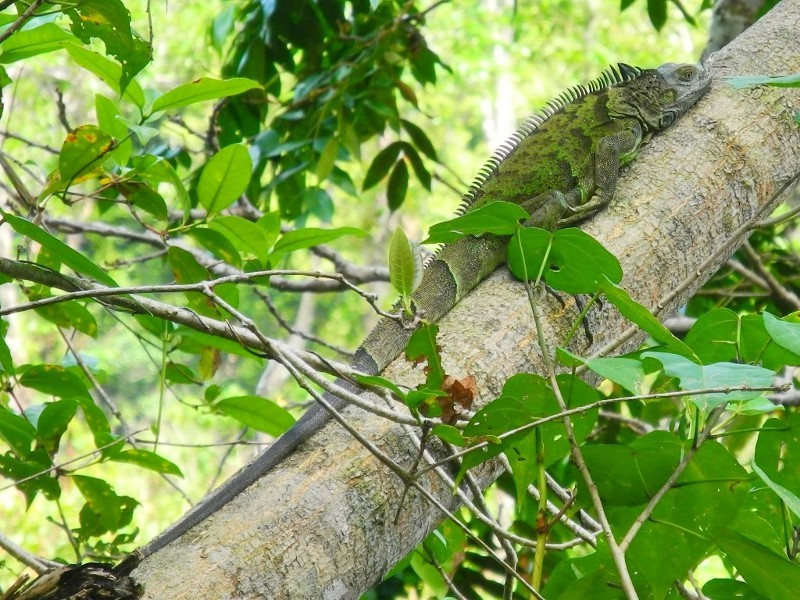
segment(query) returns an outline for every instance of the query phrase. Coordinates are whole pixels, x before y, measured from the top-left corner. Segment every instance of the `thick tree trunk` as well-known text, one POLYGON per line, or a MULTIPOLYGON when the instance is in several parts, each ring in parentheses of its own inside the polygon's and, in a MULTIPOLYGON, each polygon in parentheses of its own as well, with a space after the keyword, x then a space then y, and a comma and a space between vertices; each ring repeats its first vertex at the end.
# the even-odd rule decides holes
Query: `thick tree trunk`
MULTIPOLYGON (((623 284, 634 297, 665 319, 691 295, 747 237, 747 225, 766 215, 777 204, 776 192, 800 170, 800 132, 792 117, 800 106, 798 91, 774 88, 734 90, 722 78, 742 74, 785 74, 800 71, 800 0, 786 0, 713 59, 715 83, 711 92, 675 127, 654 139, 623 178, 611 206, 585 227, 621 260, 625 273, 623 284)), ((183 538, 145 560, 132 574, 145 589, 145 598, 163 600, 206 598, 357 598, 423 539, 444 515, 414 490, 406 497, 396 523, 395 516, 403 488, 402 481, 337 425, 330 425, 281 466, 183 538)), ((482 401, 492 400, 507 377, 519 372, 542 372, 529 305, 522 287, 501 269, 442 320, 440 339, 447 371, 455 377, 475 376, 482 401)), ((347 411, 348 419, 383 451, 406 467, 413 462, 417 450, 402 428, 358 411, 347 411)), ((582 354, 629 349, 641 338, 625 338, 629 325, 609 305, 590 314, 593 347, 578 339, 573 350, 582 354)), ((547 336, 555 345, 576 316, 575 306, 562 307, 548 298, 547 336)), ((435 475, 423 479, 423 486, 450 510, 459 505, 448 485, 435 475)), ((403 384, 416 383, 421 375, 400 359, 388 369, 385 375, 403 384)), ((481 486, 490 484, 498 470, 490 465, 477 474, 481 486)))

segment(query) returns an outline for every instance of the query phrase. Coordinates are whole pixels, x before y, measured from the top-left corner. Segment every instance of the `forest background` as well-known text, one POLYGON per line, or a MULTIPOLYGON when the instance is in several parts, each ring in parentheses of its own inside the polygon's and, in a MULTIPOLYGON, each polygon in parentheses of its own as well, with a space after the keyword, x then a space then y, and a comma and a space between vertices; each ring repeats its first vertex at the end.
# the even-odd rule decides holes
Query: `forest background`
MULTIPOLYGON (((123 286, 197 282, 220 274, 220 263, 246 271, 265 266, 308 271, 335 269, 391 306, 385 248, 398 225, 412 240, 422 240, 429 225, 451 217, 476 170, 522 119, 569 86, 590 80, 618 61, 644 67, 670 62, 694 62, 707 44, 710 7, 651 1, 618 4, 598 1, 508 2, 500 0, 450 3, 329 2, 332 11, 364 15, 365 41, 337 32, 370 69, 369 76, 324 69, 317 51, 338 34, 292 21, 300 8, 325 12, 326 2, 125 2, 135 36, 102 38, 97 29, 74 27, 80 15, 99 10, 94 3, 40 3, 25 26, 0 42, 0 62, 5 68, 1 130, 5 222, 0 231, 3 258, 39 263, 57 271, 69 267, 99 280, 95 267, 123 286), (259 11, 286 27, 285 48, 277 42, 266 52, 246 47, 260 30, 254 23, 259 11), (58 245, 13 218, 26 217, 89 260, 58 255, 58 245), (335 77, 353 78, 353 105, 325 95, 335 77), (193 95, 183 83, 222 76, 239 78, 230 87, 207 80, 208 93, 193 95), (279 231, 279 225, 311 233, 306 239, 279 231), (206 225, 203 214, 219 216, 216 225, 206 225), (182 245, 207 254, 205 263, 182 245), (166 92, 172 104, 155 99, 166 92), (88 169, 85 156, 98 157, 88 169)), ((131 317, 104 310, 99 302, 75 301, 5 315, 4 394, 0 442, 7 444, 0 470, 9 482, 0 489, 0 536, 9 555, 1 563, 0 590, 9 586, 36 557, 72 562, 121 556, 154 536, 284 429, 308 398, 279 365, 155 318, 131 317), (118 437, 130 443, 121 454, 97 452, 118 437), (56 473, 15 487, 12 482, 52 467, 56 473)), ((352 350, 378 317, 361 295, 347 292, 334 280, 275 276, 270 287, 220 286, 218 295, 275 337, 343 361, 336 348, 352 350)), ((763 230, 684 310, 691 319, 726 306, 739 316, 769 310, 780 317, 796 311, 796 241, 791 220, 763 230), (762 285, 768 274, 779 286, 762 285)), ((444 593, 449 587, 429 549, 416 552, 392 579, 370 594, 399 598, 414 588, 424 597, 444 593)), ((499 593, 498 574, 453 557, 452 546, 444 561, 454 579, 499 593)), ((51 288, 29 282, 21 287, 9 280, 0 289, 4 309, 50 297, 51 288)), ((194 291, 181 300, 169 293, 159 298, 214 317, 220 310, 194 291)), ((737 415, 736 429, 758 429, 773 411, 753 405, 751 413, 737 415)), ((729 576, 731 567, 717 555, 700 570, 703 580, 729 576)), ((7 3, 2 23, 11 28, 29 4, 7 3)), ((671 405, 659 417, 677 422, 690 418, 671 405)), ((799 517, 789 509, 778 509, 786 532, 799 517)), ((629 415, 629 427, 655 419, 655 412, 629 415)), ((792 501, 767 485, 773 504, 792 501)), ((622 393, 607 381, 606 393, 622 393)), ((630 442, 624 431, 615 442, 630 442)))

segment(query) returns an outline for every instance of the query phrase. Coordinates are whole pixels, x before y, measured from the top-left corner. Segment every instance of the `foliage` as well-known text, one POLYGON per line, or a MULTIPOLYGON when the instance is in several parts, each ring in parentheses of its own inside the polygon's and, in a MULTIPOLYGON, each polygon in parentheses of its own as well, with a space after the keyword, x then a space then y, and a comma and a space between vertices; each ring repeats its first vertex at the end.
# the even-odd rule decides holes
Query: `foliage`
MULTIPOLYGON (((227 3, 210 26, 209 42, 223 58, 222 77, 148 78, 154 47, 121 0, 83 0, 69 3, 6 3, 0 18, 0 83, 8 111, 24 65, 43 57, 76 70, 95 93, 81 98, 95 111, 64 133, 51 153, 43 136, 24 148, 21 161, 2 150, 0 166, 15 194, 3 204, 1 233, 14 241, 17 255, 0 258, 1 281, 19 299, 3 306, 0 345, 0 473, 16 488, 25 507, 47 505, 66 539, 52 555, 66 561, 117 557, 137 544, 139 499, 114 489, 99 468, 118 465, 179 477, 184 470, 161 441, 172 393, 202 417, 222 415, 237 423, 249 440, 255 431, 277 436, 295 421, 281 400, 253 392, 274 329, 285 324, 274 305, 291 306, 283 291, 336 291, 371 280, 348 263, 350 245, 366 234, 352 208, 367 190, 379 190, 387 211, 396 211, 454 171, 446 162, 466 151, 456 131, 437 136, 422 104, 449 68, 429 45, 426 23, 440 7, 388 0, 245 0, 227 3), (144 397, 159 405, 150 440, 137 439, 139 417, 128 423, 111 398, 128 398, 138 411, 144 397), (35 352, 20 351, 18 340, 28 330, 45 340, 35 352), (127 367, 133 355, 153 365, 144 382, 127 367), (318 272, 308 256, 315 253, 348 277, 318 272), (108 355, 93 361, 90 339, 108 355), (341 255, 324 246, 340 243, 341 255)), ((575 356, 562 347, 554 353, 569 374, 519 374, 508 380, 501 395, 457 427, 476 395, 475 382, 449 377, 439 356, 435 325, 420 326, 406 351, 410 361, 425 362, 425 381, 410 391, 380 377, 363 377, 362 383, 390 388, 420 420, 439 418, 431 433, 465 451, 459 478, 486 459, 504 454, 512 468, 488 495, 515 498, 512 531, 519 538, 566 544, 551 552, 518 543, 519 568, 541 563, 546 598, 618 596, 618 576, 608 545, 598 532, 587 482, 569 456, 580 448, 615 536, 625 541, 633 581, 644 597, 666 597, 689 571, 702 575, 705 595, 783 598, 798 586, 797 541, 800 482, 790 460, 798 453, 797 414, 766 401, 777 371, 800 363, 800 319, 780 297, 750 293, 741 298, 718 292, 755 287, 741 270, 725 270, 687 309, 698 320, 681 340, 624 292, 619 264, 602 246, 576 228, 553 232, 520 228, 520 207, 498 203, 431 228, 429 244, 485 233, 511 236, 509 267, 519 278, 609 303, 653 338, 647 349, 611 359, 575 356), (566 518, 589 532, 582 540, 547 513, 529 489, 545 490, 545 472, 578 494, 574 502, 560 498, 566 518), (595 390, 576 376, 587 369, 605 381, 595 390), (704 571, 711 556, 720 559, 715 572, 704 571)), ((451 521, 446 521, 370 596, 401 597, 410 586, 442 596, 451 584, 469 598, 503 596, 503 569, 451 521)), ((409 296, 420 280, 421 258, 399 227, 390 242, 388 277, 410 314, 409 296)), ((755 235, 747 262, 769 255, 774 277, 796 289, 796 248, 775 238, 792 227, 784 223, 755 235)), ((496 549, 497 534, 485 521, 463 510, 459 516, 474 538, 496 549)), ((656 28, 664 27, 669 2, 638 3, 656 28)), ((515 27, 533 11, 542 8, 519 5, 515 27)), ((544 28, 547 18, 527 19, 544 28)))

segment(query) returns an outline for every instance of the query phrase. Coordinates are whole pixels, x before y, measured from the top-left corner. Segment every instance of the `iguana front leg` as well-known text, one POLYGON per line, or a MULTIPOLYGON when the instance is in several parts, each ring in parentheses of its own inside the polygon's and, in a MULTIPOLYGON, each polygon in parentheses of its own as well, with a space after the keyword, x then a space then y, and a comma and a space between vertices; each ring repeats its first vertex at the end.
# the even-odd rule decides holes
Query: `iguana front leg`
POLYGON ((570 214, 560 219, 558 223, 558 227, 570 226, 591 216, 607 205, 614 195, 618 178, 620 166, 631 161, 643 140, 641 125, 633 120, 631 128, 602 138, 598 141, 596 151, 594 155, 594 166, 593 181, 587 187, 592 195, 586 202, 576 205, 569 204, 570 214))

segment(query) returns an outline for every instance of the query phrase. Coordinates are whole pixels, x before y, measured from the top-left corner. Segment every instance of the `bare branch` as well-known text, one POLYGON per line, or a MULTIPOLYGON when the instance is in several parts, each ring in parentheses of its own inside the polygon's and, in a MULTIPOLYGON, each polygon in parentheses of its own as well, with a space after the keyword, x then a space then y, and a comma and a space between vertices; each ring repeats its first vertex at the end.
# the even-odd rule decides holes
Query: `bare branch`
POLYGON ((62 566, 60 563, 46 559, 33 555, 4 535, 0 532, 0 548, 23 564, 29 567, 39 574, 43 573, 49 569, 62 566))

